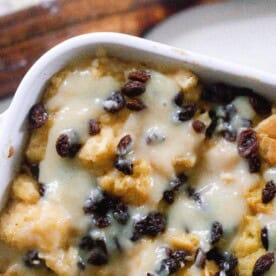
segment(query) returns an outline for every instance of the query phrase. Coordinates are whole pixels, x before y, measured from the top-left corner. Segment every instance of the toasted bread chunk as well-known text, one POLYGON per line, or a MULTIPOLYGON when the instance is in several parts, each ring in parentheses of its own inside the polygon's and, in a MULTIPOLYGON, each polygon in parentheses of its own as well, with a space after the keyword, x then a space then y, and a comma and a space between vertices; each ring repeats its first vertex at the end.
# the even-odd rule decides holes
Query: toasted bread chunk
POLYGON ((138 160, 134 162, 134 175, 125 175, 117 170, 113 169, 107 174, 99 179, 99 183, 102 188, 106 191, 114 195, 122 198, 124 202, 132 205, 139 206, 147 202, 150 196, 150 186, 151 180, 149 175, 150 171, 150 166, 146 161, 142 160, 138 160))
POLYGON ((100 134, 89 138, 81 149, 78 156, 83 165, 88 168, 94 170, 97 174, 102 174, 107 171, 111 168, 115 157, 115 152, 116 144, 113 131, 111 128, 107 127, 102 129, 100 134))
POLYGON ((36 248, 43 251, 50 251, 56 249, 61 248, 67 244, 71 231, 69 218, 62 207, 46 204, 42 204, 30 205, 22 203, 14 203, 1 218, 0 225, 0 238, 7 243, 19 249, 26 250, 24 249, 36 248))
POLYGON ((37 202, 40 198, 40 196, 38 190, 38 184, 36 180, 35 180, 31 177, 25 174, 21 174, 17 176, 13 182, 12 187, 13 194, 15 198, 24 202, 27 203, 33 204, 37 202))

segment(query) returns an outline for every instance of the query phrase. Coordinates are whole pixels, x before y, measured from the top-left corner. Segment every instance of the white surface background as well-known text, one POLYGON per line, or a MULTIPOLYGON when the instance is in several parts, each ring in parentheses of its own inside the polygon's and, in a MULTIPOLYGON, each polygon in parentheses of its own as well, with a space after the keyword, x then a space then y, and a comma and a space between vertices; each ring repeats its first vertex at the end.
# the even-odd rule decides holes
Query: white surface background
POLYGON ((208 5, 200 6, 181 12, 160 24, 147 35, 147 38, 164 43, 221 59, 226 61, 240 64, 264 71, 276 74, 276 0, 240 0, 238 1, 231 1, 208 5))

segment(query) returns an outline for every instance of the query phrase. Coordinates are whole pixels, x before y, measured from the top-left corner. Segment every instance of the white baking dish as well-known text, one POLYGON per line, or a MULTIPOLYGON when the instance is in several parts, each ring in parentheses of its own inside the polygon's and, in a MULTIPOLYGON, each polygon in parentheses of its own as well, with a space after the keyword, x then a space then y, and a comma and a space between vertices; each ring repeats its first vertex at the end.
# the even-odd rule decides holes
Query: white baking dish
POLYGON ((273 100, 276 100, 276 76, 245 68, 231 64, 227 64, 211 58, 143 39, 127 35, 112 33, 95 33, 80 36, 70 39, 60 44, 49 51, 40 58, 32 67, 26 75, 19 86, 9 109, 0 117, 0 176, 0 198, 3 198, 7 190, 8 184, 18 168, 19 163, 22 150, 22 145, 27 130, 25 122, 29 109, 39 98, 48 80, 71 60, 84 55, 93 55, 99 47, 104 47, 110 55, 116 56, 128 60, 132 60, 165 66, 182 67, 186 67, 197 73, 202 80, 207 82, 218 81, 226 82, 235 85, 248 87, 254 89, 263 95, 273 100), (10 152, 12 146, 14 153, 10 152))

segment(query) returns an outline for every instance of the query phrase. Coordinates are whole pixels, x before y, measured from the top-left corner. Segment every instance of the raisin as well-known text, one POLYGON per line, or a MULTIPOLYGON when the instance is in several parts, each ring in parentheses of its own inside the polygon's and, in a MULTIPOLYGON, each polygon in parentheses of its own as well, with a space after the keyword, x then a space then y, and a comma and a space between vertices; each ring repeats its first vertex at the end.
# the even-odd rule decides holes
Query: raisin
POLYGON ((86 236, 82 237, 80 241, 79 246, 82 250, 86 250, 88 251, 94 248, 95 247, 95 243, 93 239, 89 236, 86 236))
POLYGON ((75 134, 70 135, 70 136, 66 134, 61 134, 58 138, 56 142, 56 150, 59 155, 64 158, 65 157, 73 158, 79 150, 81 148, 81 144, 77 142, 77 137, 76 139, 75 134))
POLYGON ((267 251, 269 246, 268 232, 267 227, 263 227, 261 231, 261 239, 263 246, 267 251))
POLYGON ((133 165, 132 161, 120 158, 117 158, 114 163, 114 167, 118 170, 127 175, 132 175, 133 173, 133 165))
POLYGON ((221 254, 217 248, 215 247, 213 248, 207 252, 206 256, 207 258, 207 260, 211 260, 216 262, 218 265, 223 259, 223 258, 221 254))
POLYGON ((202 204, 202 200, 200 194, 201 193, 195 192, 194 194, 193 192, 192 199, 199 204, 202 204))
POLYGON ((181 181, 181 185, 185 183, 188 179, 187 175, 184 173, 179 173, 177 176, 177 178, 181 181))
POLYGON ((175 250, 177 251, 173 251, 170 255, 170 257, 178 261, 179 262, 185 263, 184 262, 186 261, 186 257, 190 255, 185 251, 183 250, 175 250))
POLYGON ((213 135, 213 133, 214 133, 217 126, 218 118, 216 115, 216 112, 212 110, 210 110, 209 113, 209 117, 211 118, 211 122, 209 126, 207 128, 205 132, 205 134, 206 138, 210 139, 213 135))
POLYGON ((149 80, 151 76, 150 75, 148 72, 144 71, 134 71, 130 73, 129 72, 128 79, 133 80, 139 81, 141 82, 145 82, 149 80))
POLYGON ((110 218, 107 216, 96 216, 95 221, 95 226, 99 228, 104 228, 108 227, 111 223, 110 218))
POLYGON ((241 132, 238 138, 238 151, 240 156, 247 159, 251 158, 257 155, 258 147, 258 143, 257 136, 255 131, 251 129, 246 129, 241 132))
POLYGON ((256 173, 260 171, 261 165, 261 161, 259 157, 257 156, 255 156, 249 159, 248 160, 249 172, 252 173, 256 173))
POLYGON ((80 258, 77 263, 77 265, 80 271, 81 270, 85 270, 86 267, 84 262, 82 258, 80 258))
POLYGON ((45 108, 42 104, 35 104, 30 110, 30 111, 28 115, 28 120, 30 128, 34 129, 42 127, 44 125, 48 118, 48 114, 45 108))
POLYGON ((108 263, 108 257, 105 253, 100 250, 96 249, 93 249, 87 261, 89 264, 97 266, 100 266, 108 263))
POLYGON ((192 119, 196 111, 196 105, 194 104, 188 104, 190 105, 186 105, 181 108, 180 112, 178 112, 177 117, 178 115, 178 120, 183 122, 192 119))
POLYGON ((181 267, 181 264, 186 262, 185 258, 190 255, 186 252, 187 251, 181 250, 173 251, 169 249, 167 251, 168 258, 162 260, 160 270, 159 272, 166 272, 170 274, 177 272, 181 267))
POLYGON ((94 119, 90 119, 89 122, 89 135, 93 136, 99 134, 101 130, 99 122, 94 119))
POLYGON ((254 94, 249 97, 249 101, 255 112, 260 115, 269 115, 271 112, 272 105, 268 100, 261 96, 256 94, 254 94))
POLYGON ((85 214, 94 214, 99 216, 103 216, 106 215, 109 210, 113 208, 115 203, 115 199, 112 198, 105 193, 104 193, 101 198, 97 199, 93 199, 89 198, 85 203, 83 209, 85 214))
POLYGON ((134 224, 134 228, 133 235, 131 239, 133 241, 139 240, 142 235, 146 235, 152 237, 156 237, 159 233, 163 233, 165 230, 166 225, 166 221, 164 217, 161 213, 157 212, 151 212, 144 218, 134 224))
POLYGON ((196 202, 199 204, 202 204, 202 200, 199 192, 195 192, 195 189, 191 187, 187 187, 186 191, 189 197, 190 197, 196 202))
POLYGON ((157 212, 152 212, 148 214, 145 221, 146 223, 145 234, 149 236, 154 237, 158 235, 159 233, 163 233, 165 230, 166 222, 164 217, 161 213, 157 212))
POLYGON ((178 177, 176 178, 171 180, 169 183, 170 190, 174 190, 177 191, 185 182, 186 181, 181 181, 178 177))
POLYGON ((223 83, 216 83, 211 85, 210 85, 203 90, 202 95, 201 95, 203 100, 215 103, 219 103, 226 104, 231 102, 235 97, 235 88, 229 85, 227 85, 223 83))
POLYGON ((173 100, 176 105, 180 107, 182 106, 184 99, 184 95, 180 90, 175 96, 173 100))
POLYGON ((180 262, 179 262, 173 258, 167 258, 163 260, 162 259, 161 265, 160 272, 162 272, 164 271, 170 274, 177 272, 181 267, 181 266, 180 262))
POLYGON ((262 192, 262 202, 266 204, 267 203, 268 203, 275 197, 276 191, 276 187, 275 183, 271 180, 272 181, 267 182, 262 192))
POLYGON ((270 253, 267 253, 258 258, 254 266, 253 271, 253 276, 259 276, 264 275, 265 272, 269 271, 270 267, 271 267, 275 260, 274 253, 272 252, 268 252, 270 253))
POLYGON ((115 92, 103 102, 103 106, 106 111, 111 113, 115 113, 123 109, 125 105, 125 100, 123 95, 119 92, 115 92))
POLYGON ((104 239, 100 238, 96 239, 95 240, 95 247, 102 251, 103 252, 107 255, 108 253, 107 247, 104 239))
POLYGON ((45 195, 46 189, 46 185, 41 183, 37 184, 39 185, 38 190, 41 197, 43 197, 45 195))
POLYGON ((121 202, 119 202, 115 207, 113 211, 113 216, 115 220, 117 220, 120 224, 125 225, 129 219, 128 207, 123 203, 121 202))
POLYGON ((222 224, 216 221, 216 222, 213 223, 211 229, 211 234, 210 241, 212 245, 216 243, 222 238, 223 234, 223 228, 222 224))
POLYGON ((195 259, 194 261, 196 266, 199 268, 203 269, 205 267, 206 259, 207 258, 205 253, 204 252, 201 248, 198 248, 195 254, 195 259))
POLYGON ((167 190, 163 192, 163 196, 164 202, 165 200, 168 204, 172 204, 174 202, 175 194, 174 190, 167 190))
POLYGON ((29 250, 31 251, 28 251, 23 259, 25 265, 32 268, 36 268, 40 267, 45 264, 44 260, 39 257, 39 255, 38 251, 33 250, 29 250))
POLYGON ((195 131, 195 132, 199 133, 203 133, 205 130, 206 126, 203 122, 199 120, 195 120, 194 122, 193 120, 192 126, 195 131))
POLYGON ((232 254, 229 252, 224 252, 222 255, 222 259, 219 263, 219 267, 222 271, 227 272, 233 271, 236 267, 238 263, 238 259, 232 254))
POLYGON ((234 129, 231 130, 229 129, 225 130, 223 130, 222 133, 222 137, 223 135, 224 139, 230 142, 235 142, 237 138, 237 131, 234 129))
POLYGON ((141 100, 137 99, 129 99, 126 104, 126 107, 131 110, 134 111, 140 111, 146 108, 146 106, 141 100))
POLYGON ((183 173, 180 174, 176 176, 178 177, 174 179, 169 182, 169 189, 164 191, 163 194, 163 198, 168 204, 172 204, 174 202, 175 192, 179 190, 179 189, 187 180, 187 176, 183 173))
POLYGON ((145 91, 145 84, 143 82, 137 81, 130 81, 124 85, 122 89, 122 93, 127 96, 130 97, 135 97, 140 95, 144 93, 145 91))
POLYGON ((97 209, 97 205, 95 201, 89 198, 88 201, 87 199, 83 207, 83 210, 85 214, 90 214, 94 213, 97 209))
POLYGON ((130 135, 126 135, 122 137, 119 142, 117 146, 117 155, 122 156, 126 155, 127 154, 131 151, 132 141, 132 139, 130 135))

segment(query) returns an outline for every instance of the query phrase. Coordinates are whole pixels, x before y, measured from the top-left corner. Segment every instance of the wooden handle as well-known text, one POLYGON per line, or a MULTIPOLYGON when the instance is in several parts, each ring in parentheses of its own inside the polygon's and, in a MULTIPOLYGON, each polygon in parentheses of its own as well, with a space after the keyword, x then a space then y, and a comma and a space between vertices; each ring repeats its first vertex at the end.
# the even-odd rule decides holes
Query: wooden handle
POLYGON ((139 36, 156 24, 173 13, 194 4, 205 2, 214 2, 214 0, 179 0, 175 1, 169 0, 125 0, 121 1, 115 0, 55 0, 44 4, 38 5, 22 11, 0 18, 0 97, 7 96, 13 94, 23 76, 33 63, 46 51, 58 43, 66 39, 76 35, 92 32, 105 31, 120 32, 139 36))

